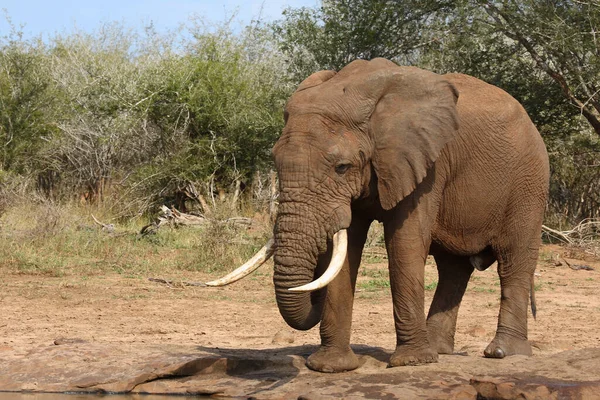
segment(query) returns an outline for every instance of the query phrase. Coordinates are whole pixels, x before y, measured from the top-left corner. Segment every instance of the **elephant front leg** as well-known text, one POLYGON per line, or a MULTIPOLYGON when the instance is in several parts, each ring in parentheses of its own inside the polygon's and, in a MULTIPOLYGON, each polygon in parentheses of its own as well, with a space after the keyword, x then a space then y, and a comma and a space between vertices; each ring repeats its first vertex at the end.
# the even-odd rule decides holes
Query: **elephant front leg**
POLYGON ((355 369, 360 365, 358 359, 350 347, 350 339, 353 296, 352 275, 346 266, 328 287, 320 326, 321 346, 317 351, 308 357, 306 365, 312 370, 331 373, 347 371, 355 369))
POLYGON ((395 351, 389 360, 389 366, 416 365, 437 362, 439 353, 431 347, 428 338, 424 310, 424 266, 429 243, 424 243, 420 236, 407 235, 402 229, 396 229, 386 227, 386 243, 388 248, 390 276, 397 343, 395 351), (416 237, 419 239, 411 240, 407 237, 416 237))
POLYGON ((350 347, 350 338, 355 284, 363 247, 365 243, 370 221, 361 221, 355 217, 348 231, 348 252, 345 264, 338 276, 328 285, 320 327, 321 345, 318 351, 308 357, 306 365, 312 370, 330 373, 348 371, 358 368, 359 360, 350 347))

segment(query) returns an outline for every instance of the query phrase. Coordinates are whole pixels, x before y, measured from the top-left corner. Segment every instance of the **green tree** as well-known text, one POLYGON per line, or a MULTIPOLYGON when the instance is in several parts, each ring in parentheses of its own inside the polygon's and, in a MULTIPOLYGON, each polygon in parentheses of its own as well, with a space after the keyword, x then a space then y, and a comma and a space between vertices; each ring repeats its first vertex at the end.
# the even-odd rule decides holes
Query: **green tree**
POLYGON ((305 76, 319 69, 339 69, 354 59, 384 57, 395 60, 402 64, 430 65, 438 69, 461 66, 460 71, 468 71, 477 76, 488 76, 514 70, 515 66, 539 77, 541 73, 551 79, 560 92, 600 135, 600 48, 597 35, 600 28, 600 5, 597 1, 473 0, 444 1, 412 0, 402 2, 381 0, 324 0, 320 9, 288 9, 283 20, 274 25, 274 30, 280 41, 282 50, 289 59, 295 75, 305 76))
POLYGON ((292 88, 286 84, 284 64, 279 60, 278 51, 265 30, 259 27, 249 28, 239 35, 233 35, 228 26, 208 31, 204 26, 196 26, 192 31, 193 39, 186 43, 183 54, 171 53, 144 73, 154 76, 159 75, 162 79, 154 79, 147 90, 152 94, 147 102, 146 129, 157 131, 156 155, 132 177, 131 184, 135 186, 141 181, 156 200, 167 195, 177 198, 182 193, 189 194, 190 183, 202 194, 213 197, 218 189, 232 189, 243 182, 249 183, 256 172, 271 168, 270 150, 283 126, 282 108, 292 88))
POLYGON ((420 53, 420 49, 432 40, 430 27, 433 16, 453 8, 453 1, 414 0, 401 2, 393 0, 324 0, 320 8, 288 8, 284 13, 284 19, 275 23, 272 27, 279 42, 281 50, 288 61, 293 79, 299 81, 311 73, 321 69, 331 69, 338 70, 354 59, 371 59, 377 57, 389 58, 405 64, 415 63, 420 53))
POLYGON ((476 5, 482 7, 489 17, 487 21, 494 29, 520 45, 532 60, 536 68, 548 75, 560 88, 562 93, 579 111, 593 128, 596 134, 600 135, 600 46, 597 35, 600 29, 600 4, 596 1, 536 1, 532 0, 510 1, 477 1, 476 5))
POLYGON ((29 41, 24 40, 21 33, 13 28, 12 32, 7 36, 0 38, 0 173, 29 174, 37 167, 39 150, 57 131, 55 121, 57 115, 53 113, 52 103, 55 93, 49 73, 49 61, 45 56, 45 47, 43 43, 36 39, 29 41))
POLYGON ((148 145, 149 139, 147 134, 140 134, 144 119, 145 111, 143 107, 147 95, 140 71, 140 65, 133 50, 137 45, 135 35, 118 24, 106 24, 98 32, 90 34, 78 31, 67 36, 57 36, 52 38, 47 57, 52 63, 52 78, 64 98, 64 119, 55 122, 61 133, 45 148, 44 159, 48 166, 59 173, 64 185, 87 196, 90 201, 101 200, 106 186, 123 171, 146 160, 151 149, 148 145))

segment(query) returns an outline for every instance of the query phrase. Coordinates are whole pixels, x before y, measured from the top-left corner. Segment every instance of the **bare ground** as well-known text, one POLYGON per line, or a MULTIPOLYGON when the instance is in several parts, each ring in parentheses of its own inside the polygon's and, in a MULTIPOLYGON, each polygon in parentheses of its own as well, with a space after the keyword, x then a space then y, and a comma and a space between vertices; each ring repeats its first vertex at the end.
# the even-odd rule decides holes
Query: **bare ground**
MULTIPOLYGON (((524 384, 544 398, 556 398, 565 387, 559 382, 581 382, 594 385, 600 380, 600 263, 582 253, 573 253, 557 246, 547 246, 542 249, 536 275, 537 319, 529 318, 529 336, 534 348, 534 357, 510 357, 504 360, 488 360, 481 357, 483 350, 494 335, 499 307, 500 290, 495 267, 473 275, 460 310, 456 338, 455 355, 441 357, 439 363, 432 366, 385 369, 385 362, 395 345, 390 292, 385 285, 385 260, 375 258, 362 266, 354 309, 352 340, 363 364, 357 371, 338 375, 319 374, 305 369, 303 359, 319 342, 318 329, 297 333, 286 326, 277 310, 268 265, 246 280, 224 288, 210 288, 161 284, 139 277, 120 275, 49 277, 3 273, 0 285, 0 390, 62 391, 71 390, 187 393, 266 398, 315 397, 322 395, 364 398, 413 398, 475 398, 477 391, 486 390, 487 385, 516 396, 524 384), (594 271, 571 269, 565 262, 556 266, 555 259, 564 256, 569 264, 592 266, 594 271), (187 378, 171 380, 169 386, 161 378, 174 376, 187 378), (89 378, 95 367, 105 375, 89 378), (579 367, 574 367, 582 357, 588 360, 579 367), (231 379, 243 376, 243 384, 231 379), (90 382, 81 385, 84 374, 90 382), (146 376, 148 367, 156 375, 146 376), (55 375, 47 375, 51 365, 55 375)), ((175 281, 203 281, 215 277, 200 273, 177 272, 163 277, 175 281)), ((426 265, 426 307, 432 299, 437 274, 434 265, 426 265)), ((585 398, 599 392, 597 388, 589 391, 585 398)))

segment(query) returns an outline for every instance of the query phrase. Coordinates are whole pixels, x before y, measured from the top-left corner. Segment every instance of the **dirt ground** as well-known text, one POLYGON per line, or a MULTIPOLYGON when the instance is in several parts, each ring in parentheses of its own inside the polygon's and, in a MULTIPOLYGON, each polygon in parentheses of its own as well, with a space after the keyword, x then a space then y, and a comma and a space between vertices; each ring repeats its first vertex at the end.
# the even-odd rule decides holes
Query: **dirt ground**
MULTIPOLYGON (((0 360, 10 354, 25 354, 33 349, 65 343, 91 343, 111 346, 134 345, 138 348, 172 345, 222 349, 241 349, 256 350, 287 346, 317 345, 319 341, 318 329, 302 332, 294 331, 285 325, 276 307, 271 279, 271 267, 266 265, 251 277, 225 288, 211 288, 163 284, 150 281, 146 278, 121 275, 49 277, 3 273, 0 285, 0 360)), ((533 345, 534 356, 548 355, 564 351, 600 347, 600 262, 582 252, 574 252, 558 246, 545 246, 541 251, 536 277, 537 319, 529 318, 529 338, 533 345), (585 264, 595 270, 573 269, 585 264)), ((395 342, 390 291, 385 282, 386 262, 382 257, 370 257, 371 263, 362 264, 354 310, 352 344, 393 350, 395 342)), ((461 306, 457 328, 455 352, 478 357, 494 335, 499 307, 500 291, 496 270, 493 266, 486 271, 474 273, 461 306)), ((203 281, 216 277, 200 273, 178 272, 163 278, 175 281, 203 281)), ((437 274, 434 265, 428 264, 426 270, 426 308, 432 298, 437 274)))

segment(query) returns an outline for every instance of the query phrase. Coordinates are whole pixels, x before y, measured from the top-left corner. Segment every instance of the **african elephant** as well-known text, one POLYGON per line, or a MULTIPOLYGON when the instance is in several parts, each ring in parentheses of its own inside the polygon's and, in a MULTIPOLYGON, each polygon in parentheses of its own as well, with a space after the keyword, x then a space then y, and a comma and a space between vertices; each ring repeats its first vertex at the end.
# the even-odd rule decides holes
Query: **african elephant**
POLYGON ((527 338, 527 309, 540 242, 541 225, 548 193, 549 167, 545 144, 522 106, 505 91, 463 74, 440 75, 413 67, 401 67, 386 59, 356 60, 338 72, 321 70, 303 81, 285 106, 285 128, 273 150, 280 185, 279 207, 274 230, 274 242, 256 256, 262 260, 274 253, 274 282, 278 307, 285 321, 295 329, 308 330, 320 322, 321 347, 307 359, 307 366, 316 371, 335 372, 356 369, 360 363, 350 347, 351 320, 355 285, 362 252, 370 224, 375 220, 382 221, 388 257, 397 346, 389 362, 390 367, 436 362, 439 354, 452 354, 458 309, 474 267, 483 270, 497 260, 501 289, 501 302, 496 335, 484 352, 486 357, 500 358, 516 354, 532 354, 527 338), (434 255, 440 279, 427 318, 424 312, 424 264, 428 254, 434 255))

